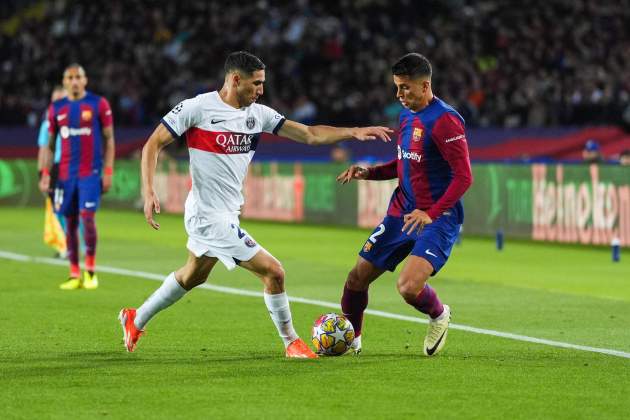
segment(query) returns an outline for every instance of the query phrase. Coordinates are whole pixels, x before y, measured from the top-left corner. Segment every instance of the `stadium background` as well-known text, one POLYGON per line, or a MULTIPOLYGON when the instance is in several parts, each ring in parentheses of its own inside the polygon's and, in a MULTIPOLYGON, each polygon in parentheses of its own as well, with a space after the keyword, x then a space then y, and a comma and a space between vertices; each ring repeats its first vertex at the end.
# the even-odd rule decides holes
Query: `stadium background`
MULTIPOLYGON (((394 96, 388 66, 406 51, 421 51, 434 62, 434 92, 451 104, 466 118, 476 184, 466 197, 482 204, 469 206, 465 232, 490 235, 502 229, 508 236, 590 244, 609 244, 614 237, 630 246, 630 186, 627 169, 614 168, 623 151, 630 149, 630 81, 630 38, 628 1, 535 1, 523 8, 511 2, 427 1, 342 1, 333 9, 324 2, 254 2, 241 5, 214 1, 154 2, 132 1, 93 2, 71 1, 6 2, 2 7, 0 94, 0 201, 35 204, 39 197, 32 180, 27 181, 16 160, 36 157, 35 139, 53 84, 58 83, 64 64, 78 60, 85 66, 92 90, 109 98, 115 114, 118 166, 116 185, 105 204, 138 204, 139 172, 121 159, 137 159, 142 145, 161 116, 182 99, 222 86, 222 61, 228 52, 242 48, 258 54, 268 65, 265 103, 299 122, 345 125, 386 124, 395 128, 400 105, 394 96), (599 167, 571 166, 582 161, 582 149, 588 140, 596 140, 602 155, 599 167)), ((385 209, 392 183, 363 183, 357 188, 337 188, 330 176, 341 167, 313 164, 348 160, 370 163, 392 159, 395 150, 388 144, 346 142, 339 146, 309 147, 267 135, 256 154, 252 177, 247 180, 245 217, 371 226, 385 209)), ((184 197, 187 153, 183 140, 170 148, 162 168, 160 193, 169 211, 181 211, 184 197)))
MULTIPOLYGON (((268 67, 263 101, 294 120, 335 125, 386 124, 395 128, 400 107, 395 98, 389 68, 394 59, 411 50, 425 54, 434 63, 433 91, 465 116, 475 182, 465 198, 466 218, 462 241, 446 271, 437 278, 436 287, 458 304, 458 322, 612 350, 628 355, 630 344, 627 332, 630 296, 627 249, 630 245, 630 168, 619 161, 630 144, 630 1, 466 1, 359 0, 321 1, 48 1, 12 0, 0 2, 0 249, 40 261, 53 253, 41 243, 43 214, 41 194, 37 190, 36 137, 53 85, 59 82, 65 65, 76 60, 86 68, 90 90, 109 98, 114 114, 117 155, 114 189, 104 196, 104 211, 99 214, 101 261, 123 269, 166 272, 183 259, 182 204, 190 185, 185 142, 175 142, 161 157, 156 185, 166 213, 162 239, 148 236, 140 211, 139 150, 161 116, 184 98, 222 86, 222 62, 229 51, 244 49, 259 55, 268 67), (596 140, 601 156, 596 162, 583 162, 582 153, 587 141, 596 140), (611 263, 610 243, 619 238, 622 248, 621 263, 611 263), (503 236, 505 249, 497 251, 494 239, 503 236)), ((245 185, 244 224, 263 244, 275 250, 293 277, 290 293, 336 303, 341 282, 369 228, 380 220, 394 185, 390 182, 336 185, 333 178, 350 162, 372 163, 391 159, 396 154, 391 144, 343 142, 340 146, 309 147, 264 135, 245 185)), ((99 411, 73 394, 74 379, 96 390, 104 380, 104 395, 113 396, 128 368, 115 351, 100 353, 110 324, 91 311, 95 307, 112 312, 126 298, 142 299, 154 287, 128 285, 128 276, 112 271, 104 280, 104 295, 80 301, 58 296, 56 285, 64 270, 22 266, 2 258, 1 291, 11 316, 2 316, 5 385, 9 417, 65 416, 64 406, 79 407, 78 418, 118 413, 109 400, 98 401, 99 411), (77 320, 67 306, 80 307, 85 328, 102 333, 88 353, 72 334, 77 320), (59 325, 30 319, 39 312, 57 314, 59 325), (33 332, 30 336, 15 328, 26 319, 33 332), (58 336, 62 344, 41 343, 41 336, 58 336), (31 395, 38 403, 19 400, 31 395), (40 344, 49 357, 39 355, 40 344)), ((457 418, 622 417, 628 410, 628 380, 618 377, 628 363, 575 352, 478 339, 455 331, 444 358, 419 373, 442 385, 445 372, 457 400, 425 390, 441 406, 426 405, 427 413, 457 418), (466 378, 482 381, 479 389, 466 378)), ((233 373, 217 372, 191 358, 189 367, 180 366, 181 353, 172 342, 193 340, 191 346, 217 346, 216 364, 233 365, 239 374, 257 384, 247 371, 274 382, 267 369, 287 369, 312 385, 287 412, 310 417, 320 408, 312 393, 321 390, 320 379, 340 395, 349 392, 329 374, 302 377, 300 368, 276 365, 271 350, 248 362, 250 348, 273 338, 254 334, 235 347, 193 339, 178 332, 176 319, 187 312, 178 310, 161 337, 157 327, 153 337, 163 353, 148 344, 142 365, 156 376, 162 367, 189 393, 201 370, 212 378, 224 375, 220 403, 235 409, 233 417, 271 417, 276 411, 254 396, 249 403, 266 411, 244 411, 232 398, 249 385, 229 380, 233 373)), ((415 389, 415 359, 407 360, 392 342, 409 341, 410 330, 369 316, 366 322, 383 327, 371 338, 377 354, 366 353, 363 366, 348 361, 333 362, 341 377, 365 368, 366 391, 379 383, 415 389)), ((385 388, 364 402, 366 417, 415 417, 385 388), (381 395, 388 395, 392 402, 377 404, 381 395)), ((403 312, 398 296, 379 284, 369 299, 377 310, 403 312)), ((198 317, 223 317, 223 326, 235 320, 203 307, 208 300, 220 308, 223 298, 195 296, 198 317)), ((166 397, 142 406, 157 417, 180 415, 166 397)), ((251 281, 218 269, 215 280, 221 286, 253 288, 251 281)), ((191 417, 225 416, 200 399, 187 407, 191 417)), ((201 338, 209 328, 220 337, 236 333, 221 326, 190 323, 201 338)), ((315 317, 314 310, 293 304, 302 329, 315 317)), ((242 331, 257 324, 243 311, 242 331)), ((245 307, 244 301, 229 297, 231 307, 245 307)), ((280 376, 276 386, 292 393, 280 376)), ((147 399, 151 386, 137 389, 147 399)))

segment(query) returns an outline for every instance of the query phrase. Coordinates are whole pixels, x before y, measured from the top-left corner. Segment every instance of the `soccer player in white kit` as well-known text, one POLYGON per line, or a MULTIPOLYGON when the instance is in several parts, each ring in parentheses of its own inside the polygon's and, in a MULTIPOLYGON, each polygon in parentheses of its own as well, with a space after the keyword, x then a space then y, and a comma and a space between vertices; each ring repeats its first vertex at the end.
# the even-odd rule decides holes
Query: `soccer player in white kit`
POLYGON ((329 144, 345 139, 390 141, 391 130, 385 127, 341 128, 320 125, 308 126, 286 119, 274 110, 255 102, 263 93, 265 78, 265 66, 260 59, 249 53, 240 51, 229 54, 225 63, 225 81, 220 91, 209 92, 183 101, 168 113, 150 136, 143 149, 141 163, 145 219, 155 230, 160 229, 152 214, 160 212, 159 200, 153 188, 153 180, 159 151, 176 138, 185 134, 190 156, 192 187, 185 204, 185 227, 188 234, 188 260, 184 266, 168 275, 160 287, 137 309, 125 308, 120 311, 119 318, 123 328, 126 349, 130 352, 134 350, 147 322, 156 314, 177 301, 192 288, 205 282, 214 265, 220 260, 230 271, 239 265, 253 273, 262 280, 264 287, 264 301, 286 349, 285 356, 293 358, 314 358, 318 357, 297 334, 293 326, 289 303, 284 286, 285 273, 280 262, 262 247, 244 230, 240 228, 238 218, 243 201, 242 184, 262 132, 272 133, 306 144, 329 144))

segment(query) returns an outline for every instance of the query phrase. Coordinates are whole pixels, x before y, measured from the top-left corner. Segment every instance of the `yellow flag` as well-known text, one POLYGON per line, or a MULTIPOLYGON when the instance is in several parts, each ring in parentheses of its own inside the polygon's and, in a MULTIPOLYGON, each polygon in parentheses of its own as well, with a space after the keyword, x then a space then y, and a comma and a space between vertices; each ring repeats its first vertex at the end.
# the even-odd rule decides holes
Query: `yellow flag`
POLYGON ((66 252, 66 243, 65 234, 56 216, 53 211, 52 203, 50 197, 47 197, 45 207, 44 241, 45 244, 50 246, 62 255, 66 252))

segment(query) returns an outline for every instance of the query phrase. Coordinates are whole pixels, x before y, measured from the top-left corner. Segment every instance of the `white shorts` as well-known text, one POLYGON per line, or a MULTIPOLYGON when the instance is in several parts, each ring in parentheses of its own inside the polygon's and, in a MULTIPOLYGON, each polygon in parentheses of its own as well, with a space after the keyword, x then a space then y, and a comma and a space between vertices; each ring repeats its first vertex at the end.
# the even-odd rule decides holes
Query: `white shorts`
POLYGON ((197 257, 204 255, 210 257, 216 257, 225 265, 228 270, 233 270, 239 261, 248 261, 254 257, 262 248, 246 231, 239 227, 239 221, 237 216, 220 218, 209 221, 208 219, 193 216, 185 218, 185 226, 189 237, 187 243, 187 248, 197 257))

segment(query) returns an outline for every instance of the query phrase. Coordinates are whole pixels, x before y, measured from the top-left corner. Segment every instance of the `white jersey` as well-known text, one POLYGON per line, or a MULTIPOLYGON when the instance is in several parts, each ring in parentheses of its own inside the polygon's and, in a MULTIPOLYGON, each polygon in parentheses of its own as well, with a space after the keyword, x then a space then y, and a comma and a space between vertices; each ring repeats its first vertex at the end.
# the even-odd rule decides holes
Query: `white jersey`
POLYGON ((196 225, 223 217, 237 216, 244 201, 242 193, 243 183, 250 162, 254 154, 262 132, 277 133, 285 121, 284 116, 267 106, 255 103, 245 108, 237 109, 225 103, 216 90, 182 101, 160 120, 175 137, 185 134, 190 156, 190 171, 192 179, 192 188, 188 195, 185 207, 187 220, 192 217, 197 218, 196 225))

